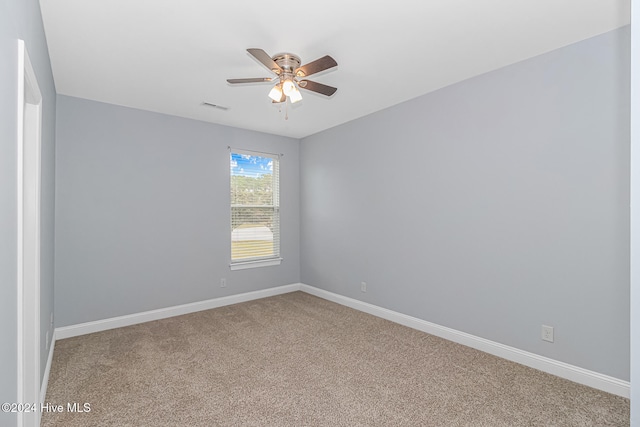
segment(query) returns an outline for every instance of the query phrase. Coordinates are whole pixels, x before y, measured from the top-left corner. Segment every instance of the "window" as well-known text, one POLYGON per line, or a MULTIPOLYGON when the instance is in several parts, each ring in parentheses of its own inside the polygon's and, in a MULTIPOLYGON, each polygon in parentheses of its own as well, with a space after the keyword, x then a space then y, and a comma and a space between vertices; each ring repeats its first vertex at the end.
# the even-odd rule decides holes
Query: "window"
POLYGON ((279 183, 279 156, 270 154, 231 149, 230 158, 231 225, 231 269, 239 269, 280 264, 279 183))

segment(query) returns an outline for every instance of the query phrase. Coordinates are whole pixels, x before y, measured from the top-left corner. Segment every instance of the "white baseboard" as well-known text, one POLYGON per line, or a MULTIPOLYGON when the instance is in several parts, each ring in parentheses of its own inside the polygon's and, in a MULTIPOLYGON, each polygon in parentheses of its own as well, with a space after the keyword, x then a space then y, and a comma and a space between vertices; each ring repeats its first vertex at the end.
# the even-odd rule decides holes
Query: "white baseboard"
POLYGON ((40 401, 41 403, 45 402, 46 395, 52 362, 53 357, 54 353, 54 349, 56 340, 56 334, 55 329, 52 335, 50 347, 46 365, 41 386, 40 397, 40 401))
POLYGON ((55 340, 67 338, 146 322, 263 298, 300 290, 319 297, 375 316, 476 349, 578 383, 626 398, 630 398, 630 383, 619 379, 552 359, 495 342, 377 306, 301 283, 293 284, 171 307, 58 328, 54 332, 52 343, 41 394, 44 401, 55 340))
POLYGON ((137 324, 191 313, 249 301, 291 292, 300 290, 301 283, 270 288, 263 290, 255 291, 186 304, 159 309, 111 318, 74 325, 56 328, 55 333, 57 339, 62 339, 118 328, 137 324))
POLYGON ((630 398, 630 382, 625 381, 522 350, 439 325, 420 319, 347 297, 307 285, 301 283, 300 290, 305 292, 336 303, 424 332, 518 363, 578 383, 626 398, 630 398))

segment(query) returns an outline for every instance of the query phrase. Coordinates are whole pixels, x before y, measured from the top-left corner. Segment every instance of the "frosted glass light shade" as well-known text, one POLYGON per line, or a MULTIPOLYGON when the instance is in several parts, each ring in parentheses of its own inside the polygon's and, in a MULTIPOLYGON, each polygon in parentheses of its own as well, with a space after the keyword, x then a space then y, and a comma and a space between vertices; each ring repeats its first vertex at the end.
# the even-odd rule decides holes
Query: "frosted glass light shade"
POLYGON ((296 88, 292 80, 285 80, 282 85, 282 90, 287 96, 291 96, 291 95, 296 89, 296 88))
POLYGON ((289 96, 291 103, 295 103, 301 100, 302 100, 302 96, 300 92, 297 88, 294 87, 294 89, 289 96))
POLYGON ((268 96, 274 101, 279 103, 282 97, 282 89, 281 89, 279 84, 273 87, 270 92, 268 96))

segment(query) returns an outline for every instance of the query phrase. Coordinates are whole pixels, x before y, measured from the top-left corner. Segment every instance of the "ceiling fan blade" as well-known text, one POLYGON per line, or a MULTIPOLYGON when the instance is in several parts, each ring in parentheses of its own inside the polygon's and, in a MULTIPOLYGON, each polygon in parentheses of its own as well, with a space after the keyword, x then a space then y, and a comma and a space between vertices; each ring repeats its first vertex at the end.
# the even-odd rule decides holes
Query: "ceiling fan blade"
POLYGON ((248 83, 268 82, 272 80, 272 78, 266 77, 264 78, 252 78, 232 79, 227 79, 227 82, 231 84, 248 83))
POLYGON ((331 57, 331 56, 327 55, 323 57, 302 66, 295 70, 296 76, 301 77, 306 77, 319 72, 329 69, 338 65, 336 61, 331 57))
POLYGON ((248 48, 247 51, 270 70, 279 75, 281 74, 282 68, 276 63, 273 60, 264 50, 257 48, 248 48))
POLYGON ((337 90, 337 88, 319 83, 307 80, 301 80, 299 83, 299 87, 308 90, 319 93, 326 96, 330 96, 334 94, 337 90))

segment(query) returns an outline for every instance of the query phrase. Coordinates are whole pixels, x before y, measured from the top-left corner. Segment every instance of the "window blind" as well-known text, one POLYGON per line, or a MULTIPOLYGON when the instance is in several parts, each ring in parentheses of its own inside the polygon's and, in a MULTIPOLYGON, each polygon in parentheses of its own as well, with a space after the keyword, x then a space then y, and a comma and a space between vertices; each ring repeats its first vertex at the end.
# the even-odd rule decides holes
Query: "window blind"
POLYGON ((230 156, 231 230, 231 264, 235 264, 280 259, 279 173, 279 155, 231 149, 230 156))

